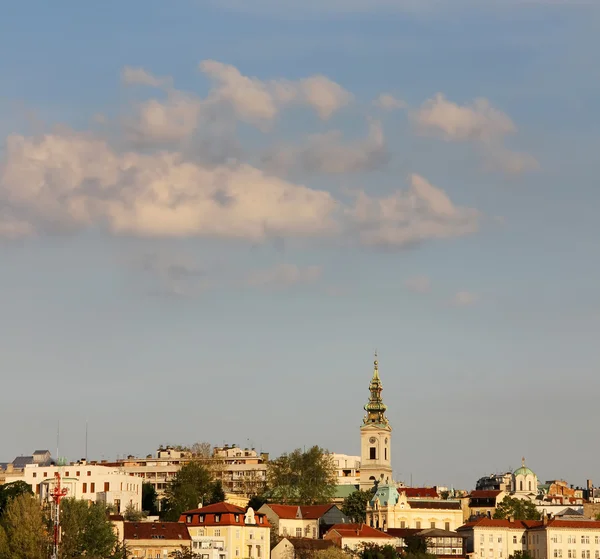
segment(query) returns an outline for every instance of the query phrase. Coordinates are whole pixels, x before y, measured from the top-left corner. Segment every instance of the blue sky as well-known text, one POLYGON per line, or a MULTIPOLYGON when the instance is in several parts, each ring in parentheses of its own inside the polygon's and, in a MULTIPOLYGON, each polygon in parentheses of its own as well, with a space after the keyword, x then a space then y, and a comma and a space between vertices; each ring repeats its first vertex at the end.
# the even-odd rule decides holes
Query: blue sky
POLYGON ((279 2, 140 1, 92 3, 3 2, 0 23, 0 310, 2 459, 44 447, 55 448, 56 424, 61 421, 61 454, 75 460, 84 452, 85 420, 89 420, 89 455, 97 458, 150 453, 161 443, 251 444, 273 454, 316 443, 335 452, 357 453, 374 348, 378 349, 386 403, 394 430, 393 463, 396 478, 417 483, 471 487, 479 476, 518 465, 522 454, 542 479, 565 478, 576 485, 597 477, 595 438, 600 308, 598 149, 600 75, 597 64, 600 6, 594 2, 439 2, 365 1, 279 2))

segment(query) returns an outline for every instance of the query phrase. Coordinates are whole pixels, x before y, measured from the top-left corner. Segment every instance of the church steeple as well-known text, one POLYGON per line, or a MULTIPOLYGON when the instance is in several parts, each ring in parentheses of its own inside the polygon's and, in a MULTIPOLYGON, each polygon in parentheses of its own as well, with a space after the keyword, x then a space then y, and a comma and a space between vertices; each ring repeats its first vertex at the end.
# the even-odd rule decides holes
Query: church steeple
POLYGON ((383 402, 381 395, 383 387, 379 376, 377 354, 375 353, 374 367, 373 374, 369 387, 370 395, 368 403, 363 407, 367 413, 363 420, 364 425, 375 424, 387 426, 390 425, 385 414, 387 407, 383 402))

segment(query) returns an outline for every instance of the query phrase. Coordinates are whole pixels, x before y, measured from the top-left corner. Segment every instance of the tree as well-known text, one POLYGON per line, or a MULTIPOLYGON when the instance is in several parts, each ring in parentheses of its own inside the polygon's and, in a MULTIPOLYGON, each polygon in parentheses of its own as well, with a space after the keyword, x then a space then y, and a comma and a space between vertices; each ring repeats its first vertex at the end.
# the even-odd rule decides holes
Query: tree
POLYGON ((0 544, 0 551, 4 554, 1 559, 46 559, 49 543, 49 535, 46 529, 46 525, 40 505, 36 498, 28 494, 22 494, 9 500, 2 516, 1 525, 4 536, 0 536, 0 540, 5 539, 0 544))
POLYGON ((267 477, 271 501, 286 504, 301 504, 308 505, 329 503, 335 492, 336 483, 335 468, 330 454, 318 446, 314 446, 306 451, 297 449, 289 454, 285 453, 268 464, 267 477))
POLYGON ((142 510, 147 512, 151 516, 158 514, 158 498, 156 490, 153 484, 147 482, 143 482, 142 487, 142 510))
POLYGON ((10 500, 23 494, 34 495, 30 485, 23 481, 16 481, 9 483, 0 486, 0 517, 6 508, 10 500))
POLYGON ((82 556, 93 558, 101 558, 110 556, 115 550, 117 538, 107 514, 106 507, 101 503, 89 503, 85 501, 71 498, 62 500, 61 507, 61 526, 62 530, 61 549, 61 559, 78 559, 82 556))
POLYGON ((350 518, 352 522, 358 523, 362 523, 366 522, 366 509, 368 504, 372 497, 372 493, 370 491, 356 490, 345 498, 342 507, 342 511, 346 516, 350 518))
POLYGON ((254 511, 258 511, 264 504, 268 502, 268 500, 265 496, 261 495, 255 495, 250 499, 248 503, 248 507, 253 509, 254 511))
POLYGON ((126 508, 123 516, 125 521, 131 521, 135 522, 140 521, 145 518, 146 518, 147 514, 142 511, 138 510, 130 503, 126 508))
POLYGON ((541 517, 541 513, 536 508, 535 504, 529 500, 513 498, 506 496, 498 505, 495 511, 493 518, 498 519, 505 519, 512 517, 516 520, 539 520, 541 517))
POLYGON ((363 543, 359 549, 358 556, 362 559, 397 559, 398 555, 394 546, 388 544, 383 546, 371 543, 363 543))
POLYGON ((174 559, 194 559, 199 558, 202 556, 192 551, 189 547, 181 546, 181 549, 170 553, 169 556, 174 559))
POLYGON ((312 559, 350 559, 351 555, 337 546, 333 546, 328 548, 315 551, 312 555, 312 559))
POLYGON ((412 555, 418 555, 427 554, 427 547, 428 543, 426 538, 421 537, 412 535, 414 536, 406 536, 404 539, 404 550, 405 554, 412 555))
POLYGON ((529 551, 523 551, 519 550, 514 552, 514 554, 510 555, 509 554, 509 559, 533 559, 533 557, 529 551))
POLYGON ((226 501, 225 500, 225 493, 223 489, 222 483, 220 480, 216 480, 212 485, 210 495, 208 499, 208 504, 212 504, 226 501))
POLYGON ((160 515, 166 520, 177 521, 183 511, 197 508, 200 502, 205 504, 212 494, 213 485, 210 471, 203 465, 197 462, 191 462, 182 466, 168 485, 165 491, 164 507, 160 515))
POLYGON ((212 455, 212 445, 207 442, 196 442, 189 448, 195 458, 199 458, 210 459, 212 455))

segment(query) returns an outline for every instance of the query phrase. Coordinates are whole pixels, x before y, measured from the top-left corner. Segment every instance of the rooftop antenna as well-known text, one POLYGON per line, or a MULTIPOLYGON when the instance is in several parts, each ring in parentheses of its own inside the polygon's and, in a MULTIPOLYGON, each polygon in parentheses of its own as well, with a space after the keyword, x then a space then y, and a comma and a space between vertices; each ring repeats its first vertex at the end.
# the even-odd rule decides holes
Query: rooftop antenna
POLYGON ((57 424, 57 428, 56 447, 56 459, 58 462, 59 454, 59 439, 60 427, 60 423, 58 419, 57 424))
POLYGON ((87 463, 88 457, 88 421, 86 418, 85 429, 85 459, 87 463))

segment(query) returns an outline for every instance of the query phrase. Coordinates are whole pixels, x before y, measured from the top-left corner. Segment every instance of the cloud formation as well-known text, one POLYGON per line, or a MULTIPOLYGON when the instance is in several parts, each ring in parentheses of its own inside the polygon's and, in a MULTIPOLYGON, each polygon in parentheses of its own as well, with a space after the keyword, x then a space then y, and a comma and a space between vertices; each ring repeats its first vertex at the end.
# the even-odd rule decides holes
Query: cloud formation
POLYGON ((377 107, 383 110, 389 111, 409 108, 406 102, 393 96, 392 94, 386 93, 382 93, 379 97, 374 100, 373 104, 377 107))
POLYGON ((431 184, 420 175, 412 174, 409 178, 409 189, 399 190, 385 198, 373 198, 363 192, 358 194, 355 206, 348 211, 356 227, 362 244, 369 246, 406 247, 431 239, 443 239, 463 236, 476 232, 479 226, 480 214, 476 209, 455 206, 443 190, 431 184))
POLYGON ((213 85, 206 102, 210 104, 228 104, 242 121, 261 126, 266 125, 276 117, 282 107, 294 105, 307 106, 315 110, 321 119, 326 120, 352 100, 353 96, 338 84, 324 76, 316 75, 294 81, 290 80, 274 80, 264 81, 254 77, 245 76, 234 66, 211 60, 206 60, 200 63, 200 69, 211 81, 213 85))
POLYGON ((304 144, 299 146, 288 145, 274 148, 263 157, 263 162, 271 171, 280 172, 295 170, 307 173, 338 174, 371 171, 384 165, 389 160, 382 124, 378 121, 370 121, 367 137, 363 140, 350 143, 344 143, 341 131, 334 131, 310 136, 304 144))
POLYGON ((481 149, 486 167, 491 170, 500 170, 509 174, 516 174, 537 168, 538 164, 532 155, 509 151, 504 144, 506 137, 517 133, 517 127, 508 115, 493 107, 487 99, 479 98, 467 105, 459 105, 446 99, 441 92, 434 97, 424 102, 421 107, 412 113, 412 118, 419 133, 438 137, 446 141, 471 142, 481 149))
POLYGON ((420 275, 409 278, 405 281, 405 286, 411 291, 415 293, 424 294, 431 292, 431 280, 426 276, 420 275))
POLYGON ((169 77, 158 77, 140 67, 132 67, 126 66, 121 73, 121 80, 126 85, 139 85, 159 88, 164 87, 168 87, 172 85, 172 79, 169 77))

